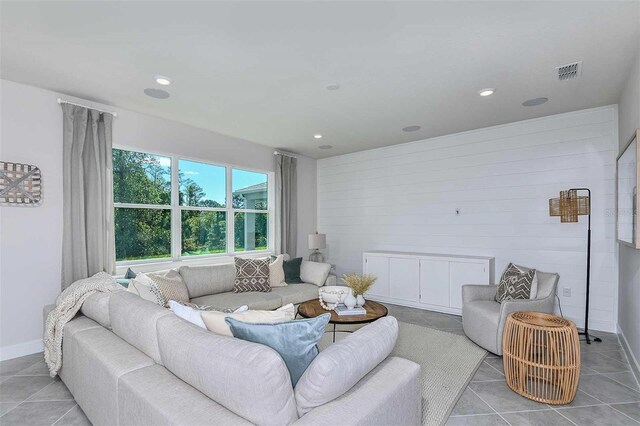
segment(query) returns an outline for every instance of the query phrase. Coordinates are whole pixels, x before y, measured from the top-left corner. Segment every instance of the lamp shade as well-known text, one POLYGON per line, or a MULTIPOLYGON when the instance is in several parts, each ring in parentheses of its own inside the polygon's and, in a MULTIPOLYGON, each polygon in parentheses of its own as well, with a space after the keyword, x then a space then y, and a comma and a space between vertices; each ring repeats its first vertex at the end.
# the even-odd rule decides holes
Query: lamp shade
POLYGON ((309 234, 308 237, 308 248, 312 250, 321 249, 325 249, 326 247, 326 234, 321 234, 318 233, 314 234, 309 234))

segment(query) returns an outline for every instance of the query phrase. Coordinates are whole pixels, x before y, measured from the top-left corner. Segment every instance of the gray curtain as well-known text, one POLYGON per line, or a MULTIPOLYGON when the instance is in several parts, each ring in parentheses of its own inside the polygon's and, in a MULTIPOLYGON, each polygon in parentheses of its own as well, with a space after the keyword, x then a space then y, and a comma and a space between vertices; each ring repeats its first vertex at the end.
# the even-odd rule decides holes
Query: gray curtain
POLYGON ((297 159, 286 155, 276 154, 276 174, 275 178, 276 196, 276 253, 280 254, 287 253, 292 257, 296 257, 297 241, 297 159))
POLYGON ((111 274, 115 273, 115 246, 113 216, 112 165, 112 115, 73 105, 61 103, 63 111, 63 243, 62 266, 62 288, 65 288, 75 281, 103 271, 111 274))

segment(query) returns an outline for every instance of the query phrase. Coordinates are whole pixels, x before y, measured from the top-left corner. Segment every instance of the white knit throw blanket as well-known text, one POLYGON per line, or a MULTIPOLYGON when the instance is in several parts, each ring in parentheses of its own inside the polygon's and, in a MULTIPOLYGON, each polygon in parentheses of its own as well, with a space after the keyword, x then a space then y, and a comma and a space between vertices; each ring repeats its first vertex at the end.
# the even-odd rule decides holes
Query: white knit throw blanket
POLYGON ((77 313, 86 299, 93 294, 97 292, 104 292, 109 293, 124 290, 124 288, 118 284, 112 276, 104 272, 99 272, 91 277, 76 281, 64 290, 58 297, 56 301, 56 308, 49 313, 46 320, 43 340, 44 342, 44 355, 45 361, 49 369, 51 377, 55 377, 62 365, 62 344, 64 327, 77 313))

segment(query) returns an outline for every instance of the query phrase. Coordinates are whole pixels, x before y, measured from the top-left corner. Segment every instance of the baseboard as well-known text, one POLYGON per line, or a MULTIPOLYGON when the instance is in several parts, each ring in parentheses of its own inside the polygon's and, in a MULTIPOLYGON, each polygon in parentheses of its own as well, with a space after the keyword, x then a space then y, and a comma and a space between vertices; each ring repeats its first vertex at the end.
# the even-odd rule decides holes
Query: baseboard
POLYGON ((43 351, 43 342, 41 338, 34 340, 4 347, 0 347, 0 361, 2 361, 19 357, 36 353, 43 351))
POLYGON ((617 329, 619 340, 621 345, 628 358, 631 369, 636 378, 636 379, 640 384, 640 364, 631 350, 631 347, 618 324, 617 329))

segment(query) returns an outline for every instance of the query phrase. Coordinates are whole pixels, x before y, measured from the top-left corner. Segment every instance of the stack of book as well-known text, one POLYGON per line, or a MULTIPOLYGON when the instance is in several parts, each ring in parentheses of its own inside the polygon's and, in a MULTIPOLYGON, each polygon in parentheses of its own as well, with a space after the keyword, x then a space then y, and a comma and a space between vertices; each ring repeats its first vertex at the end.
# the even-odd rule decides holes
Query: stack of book
POLYGON ((335 309, 336 313, 341 316, 354 315, 364 315, 366 314, 366 310, 362 307, 355 307, 351 309, 347 308, 344 304, 339 304, 335 309))

